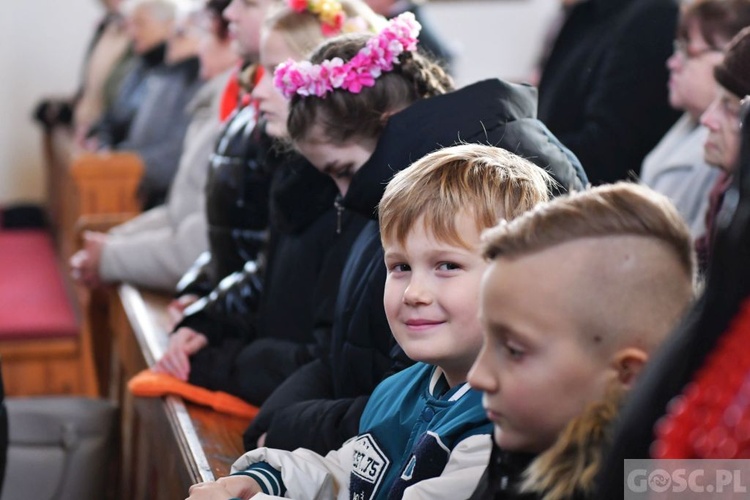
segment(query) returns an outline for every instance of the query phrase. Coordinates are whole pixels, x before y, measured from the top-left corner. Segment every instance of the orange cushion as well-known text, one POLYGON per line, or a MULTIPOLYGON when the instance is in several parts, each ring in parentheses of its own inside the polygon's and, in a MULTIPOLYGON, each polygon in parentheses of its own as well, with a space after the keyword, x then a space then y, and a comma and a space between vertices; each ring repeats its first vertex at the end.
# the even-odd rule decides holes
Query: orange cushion
POLYGON ((0 339, 60 338, 78 335, 79 325, 64 284, 51 237, 46 231, 35 229, 24 230, 0 231, 0 339))
POLYGON ((256 406, 251 405, 241 399, 221 391, 213 391, 180 380, 168 374, 154 372, 149 369, 145 369, 129 380, 128 387, 132 394, 139 397, 160 397, 170 394, 179 396, 188 401, 210 407, 220 412, 252 419, 256 416, 259 410, 256 406))

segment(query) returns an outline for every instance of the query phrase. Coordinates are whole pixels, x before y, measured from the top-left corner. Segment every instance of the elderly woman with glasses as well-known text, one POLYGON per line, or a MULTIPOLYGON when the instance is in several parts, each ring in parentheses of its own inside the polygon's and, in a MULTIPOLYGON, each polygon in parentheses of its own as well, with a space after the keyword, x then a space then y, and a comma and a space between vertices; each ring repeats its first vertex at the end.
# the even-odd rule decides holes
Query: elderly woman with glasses
POLYGON ((708 207, 709 192, 719 176, 719 171, 709 165, 708 159, 704 159, 704 144, 709 132, 707 128, 700 124, 700 117, 706 111, 716 94, 717 85, 713 74, 714 68, 721 63, 724 57, 723 51, 733 36, 745 26, 750 25, 750 0, 699 0, 683 5, 678 24, 673 54, 666 63, 670 73, 668 86, 670 106, 685 112, 644 160, 641 171, 641 182, 666 195, 672 200, 690 227, 694 238, 700 237, 705 231, 705 220, 708 207))

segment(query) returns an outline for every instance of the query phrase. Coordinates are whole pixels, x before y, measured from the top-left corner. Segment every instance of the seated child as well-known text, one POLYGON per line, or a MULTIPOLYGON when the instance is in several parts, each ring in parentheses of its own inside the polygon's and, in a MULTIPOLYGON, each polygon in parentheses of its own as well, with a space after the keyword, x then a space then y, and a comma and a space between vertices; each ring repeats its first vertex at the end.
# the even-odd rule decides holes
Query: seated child
POLYGON ((480 316, 485 335, 481 351, 469 375, 471 386, 484 392, 483 404, 494 427, 495 448, 488 468, 472 498, 528 498, 565 499, 589 497, 609 422, 616 415, 620 392, 629 388, 651 353, 671 331, 693 298, 694 261, 688 228, 667 198, 641 186, 619 182, 553 200, 509 223, 500 225, 484 234, 484 256, 491 261, 482 281, 480 316))
POLYGON ((234 475, 212 483, 204 483, 191 487, 191 499, 235 496, 244 500, 260 492, 299 498, 465 498, 473 490, 489 457, 491 427, 480 405, 480 394, 466 385, 466 376, 481 346, 481 327, 477 317, 480 279, 488 263, 480 255, 480 233, 501 219, 514 217, 547 199, 552 180, 544 170, 501 148, 466 143, 429 154, 392 178, 378 207, 387 273, 384 296, 385 313, 396 340, 416 364, 386 379, 375 390, 362 416, 359 435, 324 457, 302 448, 293 452, 263 448, 246 453, 233 466, 234 475))

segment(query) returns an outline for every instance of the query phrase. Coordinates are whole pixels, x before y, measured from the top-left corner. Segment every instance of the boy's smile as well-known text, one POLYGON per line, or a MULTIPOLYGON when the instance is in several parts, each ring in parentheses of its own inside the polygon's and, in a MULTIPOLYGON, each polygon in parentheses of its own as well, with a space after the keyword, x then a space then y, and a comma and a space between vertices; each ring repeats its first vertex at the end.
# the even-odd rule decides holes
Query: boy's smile
POLYGON ((479 253, 479 232, 474 219, 466 214, 458 214, 456 222, 460 235, 471 248, 436 240, 430 230, 425 228, 424 217, 420 218, 410 230, 403 245, 392 239, 386 239, 385 258, 387 273, 384 298, 385 309, 393 335, 411 359, 441 366, 451 387, 466 380, 467 373, 481 345, 481 326, 477 317, 480 279, 487 265, 479 253))

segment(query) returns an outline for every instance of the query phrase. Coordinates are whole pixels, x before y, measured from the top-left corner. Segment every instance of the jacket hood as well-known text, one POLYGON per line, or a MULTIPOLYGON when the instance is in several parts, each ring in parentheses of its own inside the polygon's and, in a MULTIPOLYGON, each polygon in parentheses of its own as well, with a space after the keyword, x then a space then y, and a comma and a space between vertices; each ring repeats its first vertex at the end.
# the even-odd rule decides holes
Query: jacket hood
POLYGON ((463 143, 488 144, 504 148, 529 160, 546 170, 560 185, 555 194, 584 189, 588 181, 579 161, 568 149, 563 146, 536 116, 536 89, 528 85, 514 84, 490 78, 443 95, 417 101, 406 109, 390 117, 372 156, 354 176, 344 201, 344 205, 369 217, 376 218, 376 209, 387 183, 394 174, 429 153, 441 148, 463 143))

